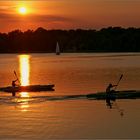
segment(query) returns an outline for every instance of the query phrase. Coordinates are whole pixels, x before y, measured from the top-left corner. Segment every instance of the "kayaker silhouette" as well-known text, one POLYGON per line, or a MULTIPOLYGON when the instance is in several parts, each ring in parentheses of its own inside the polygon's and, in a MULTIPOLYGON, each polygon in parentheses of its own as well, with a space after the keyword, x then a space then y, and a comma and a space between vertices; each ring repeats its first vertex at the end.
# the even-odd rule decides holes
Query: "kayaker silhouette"
MULTIPOLYGON (((17 86, 16 81, 18 81, 18 79, 14 80, 12 82, 12 87, 15 88, 17 86)), ((14 90, 12 93, 12 96, 15 96, 16 94, 16 92, 14 90)))
POLYGON ((16 85, 16 81, 18 81, 18 79, 14 80, 12 82, 12 87, 16 87, 17 83, 16 85))
POLYGON ((118 86, 116 85, 112 85, 111 83, 107 86, 106 91, 106 93, 111 93, 115 91, 111 88, 118 86))
POLYGON ((116 85, 112 85, 111 83, 107 86, 106 91, 106 93, 113 93, 116 89, 119 84, 119 83, 121 80, 123 76, 123 75, 122 73, 116 85), (113 91, 112 88, 114 87, 115 87, 113 91))

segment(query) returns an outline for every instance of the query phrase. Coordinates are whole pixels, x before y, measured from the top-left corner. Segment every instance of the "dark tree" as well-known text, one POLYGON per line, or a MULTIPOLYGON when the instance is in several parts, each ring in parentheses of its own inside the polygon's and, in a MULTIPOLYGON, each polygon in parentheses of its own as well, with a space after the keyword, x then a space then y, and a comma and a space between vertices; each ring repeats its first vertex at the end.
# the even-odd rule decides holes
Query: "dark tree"
POLYGON ((24 32, 17 30, 7 33, 0 33, 0 53, 36 53, 55 52, 56 44, 58 41, 62 52, 140 52, 140 28, 130 28, 126 29, 119 27, 112 27, 104 28, 98 31, 96 30, 84 30, 80 29, 74 30, 47 30, 41 27, 40 27, 34 31, 32 30, 28 30, 24 32))

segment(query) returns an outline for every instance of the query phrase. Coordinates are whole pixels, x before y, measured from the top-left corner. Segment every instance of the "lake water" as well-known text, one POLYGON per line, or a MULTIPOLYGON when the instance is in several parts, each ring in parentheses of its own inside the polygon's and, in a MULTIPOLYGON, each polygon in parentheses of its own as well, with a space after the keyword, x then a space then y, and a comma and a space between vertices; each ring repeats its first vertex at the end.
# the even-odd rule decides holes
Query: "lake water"
POLYGON ((58 98, 67 95, 80 95, 98 92, 105 91, 106 87, 110 82, 116 85, 122 73, 124 75, 117 88, 119 90, 140 90, 140 53, 80 53, 76 54, 62 54, 58 56, 54 54, 28 54, 23 55, 13 54, 0 54, 0 87, 2 87, 10 85, 12 80, 17 78, 14 74, 14 69, 22 85, 35 84, 48 84, 50 83, 55 84, 55 91, 51 92, 26 92, 16 93, 15 98, 9 93, 0 92, 0 139, 67 139, 100 139, 104 138, 109 139, 136 139, 140 138, 140 100, 116 100, 112 105, 112 109, 107 106, 105 101, 93 100, 89 100, 85 98, 63 99, 58 98))

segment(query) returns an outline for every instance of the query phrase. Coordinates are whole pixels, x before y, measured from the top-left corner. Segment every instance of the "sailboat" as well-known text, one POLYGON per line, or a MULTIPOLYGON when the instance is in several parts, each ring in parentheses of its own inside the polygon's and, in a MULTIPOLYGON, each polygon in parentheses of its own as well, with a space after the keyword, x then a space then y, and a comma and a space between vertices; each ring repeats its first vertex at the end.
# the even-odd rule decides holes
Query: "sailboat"
POLYGON ((56 55, 60 55, 60 50, 58 42, 57 41, 56 48, 56 55))

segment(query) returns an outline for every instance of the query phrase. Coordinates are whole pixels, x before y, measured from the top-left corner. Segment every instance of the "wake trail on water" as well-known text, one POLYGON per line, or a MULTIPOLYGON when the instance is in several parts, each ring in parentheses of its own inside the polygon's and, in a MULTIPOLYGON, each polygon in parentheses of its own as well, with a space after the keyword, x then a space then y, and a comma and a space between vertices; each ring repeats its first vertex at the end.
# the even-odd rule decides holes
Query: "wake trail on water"
POLYGON ((112 94, 106 94, 105 92, 101 92, 88 94, 72 95, 67 95, 51 96, 33 96, 27 97, 5 96, 1 96, 0 99, 0 105, 5 105, 3 104, 12 105, 20 104, 29 103, 27 104, 39 103, 49 101, 58 101, 75 100, 84 100, 82 99, 88 100, 86 99, 91 100, 103 100, 110 99, 108 100, 125 99, 140 99, 140 91, 130 90, 126 91, 117 91, 112 94))
POLYGON ((54 101, 69 100, 74 100, 83 99, 87 99, 86 95, 70 95, 66 96, 41 96, 25 97, 0 97, 0 105, 6 104, 9 105, 13 105, 27 103, 31 103, 29 104, 35 103, 39 103, 49 101, 54 101))

